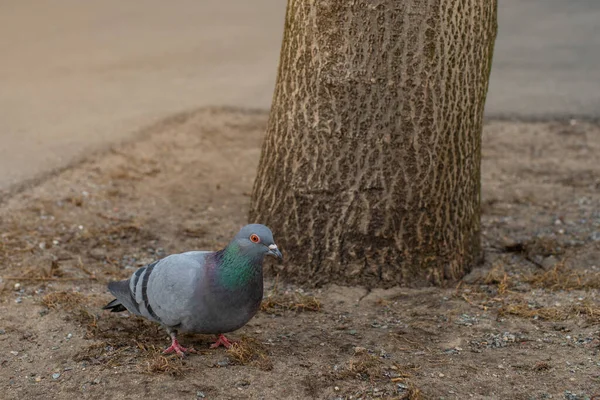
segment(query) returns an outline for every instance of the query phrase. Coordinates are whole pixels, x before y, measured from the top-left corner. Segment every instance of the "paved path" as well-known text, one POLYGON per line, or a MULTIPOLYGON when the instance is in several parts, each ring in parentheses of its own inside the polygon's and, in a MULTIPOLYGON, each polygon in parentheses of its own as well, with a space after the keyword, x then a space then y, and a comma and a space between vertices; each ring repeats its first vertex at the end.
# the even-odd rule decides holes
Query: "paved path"
POLYGON ((231 105, 268 108, 272 97, 284 20, 285 2, 281 0, 155 0, 133 1, 111 0, 0 1, 0 190, 66 164, 92 150, 125 138, 137 129, 174 113, 205 105, 231 105))
POLYGON ((486 108, 487 116, 501 116, 505 115, 531 118, 560 117, 572 115, 596 118, 600 118, 600 0, 499 0, 499 33, 496 43, 489 93, 486 108))
MULTIPOLYGON (((0 190, 66 164, 92 150, 125 138, 140 128, 173 113, 205 105, 230 105, 269 108, 277 66, 286 0, 146 0, 142 3, 117 0, 0 1, 0 190)), ((600 118, 600 0, 499 0, 499 31, 487 107, 487 116, 515 115, 525 117, 577 115, 600 118)))

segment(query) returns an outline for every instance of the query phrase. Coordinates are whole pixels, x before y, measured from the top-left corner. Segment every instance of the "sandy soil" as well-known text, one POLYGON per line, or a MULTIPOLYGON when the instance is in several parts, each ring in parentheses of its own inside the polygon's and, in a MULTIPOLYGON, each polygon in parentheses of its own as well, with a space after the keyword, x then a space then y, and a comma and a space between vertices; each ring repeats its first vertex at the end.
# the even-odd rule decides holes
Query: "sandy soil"
POLYGON ((231 337, 242 340, 233 351, 207 349, 212 336, 188 336, 181 339, 202 351, 183 360, 159 354, 168 339, 155 325, 132 317, 101 312, 100 307, 111 298, 105 289, 107 281, 128 276, 134 268, 170 253, 194 249, 217 249, 244 223, 267 114, 229 109, 210 109, 176 116, 142 131, 137 142, 120 145, 4 200, 0 214, 0 344, 0 379, 6 399, 140 399, 145 398, 206 399, 362 399, 381 398, 410 399, 587 399, 600 394, 600 167, 596 160, 600 150, 600 127, 589 124, 487 122, 484 137, 483 185, 485 264, 457 284, 444 288, 396 288, 387 291, 357 287, 296 288, 274 280, 278 265, 269 265, 268 295, 261 313, 231 337))

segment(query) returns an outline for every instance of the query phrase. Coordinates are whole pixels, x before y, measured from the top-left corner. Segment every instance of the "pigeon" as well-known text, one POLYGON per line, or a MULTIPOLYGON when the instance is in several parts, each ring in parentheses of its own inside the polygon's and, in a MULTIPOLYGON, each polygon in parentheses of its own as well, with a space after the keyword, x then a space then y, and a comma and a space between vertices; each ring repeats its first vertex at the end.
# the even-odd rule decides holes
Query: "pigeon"
POLYGON ((181 346, 177 339, 178 332, 186 332, 204 334, 216 334, 219 338, 210 348, 215 348, 221 345, 229 349, 232 342, 223 335, 241 328, 254 316, 260 307, 263 295, 263 281, 262 266, 265 255, 270 255, 282 260, 282 254, 274 242, 271 229, 258 223, 244 226, 228 245, 223 249, 215 252, 205 251, 193 251, 171 255, 142 267, 136 270, 129 279, 108 283, 108 289, 116 298, 102 308, 114 312, 128 311, 160 324, 165 328, 171 339, 171 345, 162 352, 166 354, 175 352, 179 356, 196 351, 181 346))

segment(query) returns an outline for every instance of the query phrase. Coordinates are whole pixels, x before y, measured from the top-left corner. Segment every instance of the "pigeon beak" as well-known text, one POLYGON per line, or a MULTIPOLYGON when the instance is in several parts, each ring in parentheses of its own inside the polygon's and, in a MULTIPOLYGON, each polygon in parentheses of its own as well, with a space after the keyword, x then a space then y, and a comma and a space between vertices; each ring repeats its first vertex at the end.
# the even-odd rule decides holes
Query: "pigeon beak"
POLYGON ((282 254, 278 248, 276 244, 272 244, 268 246, 269 250, 267 253, 268 254, 273 256, 281 260, 282 260, 283 257, 282 254))

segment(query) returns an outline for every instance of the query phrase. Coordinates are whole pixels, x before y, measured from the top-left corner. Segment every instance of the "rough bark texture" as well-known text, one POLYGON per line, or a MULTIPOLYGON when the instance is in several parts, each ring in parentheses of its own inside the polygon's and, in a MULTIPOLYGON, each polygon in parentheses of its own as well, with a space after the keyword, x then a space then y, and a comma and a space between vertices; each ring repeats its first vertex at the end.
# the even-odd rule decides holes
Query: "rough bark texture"
POLYGON ((257 177, 253 190, 250 220, 265 223, 271 227, 285 254, 284 277, 306 284, 343 283, 385 287, 396 284, 439 283, 460 278, 481 258, 480 231, 480 166, 482 121, 496 30, 496 0, 289 0, 277 83, 257 177))

